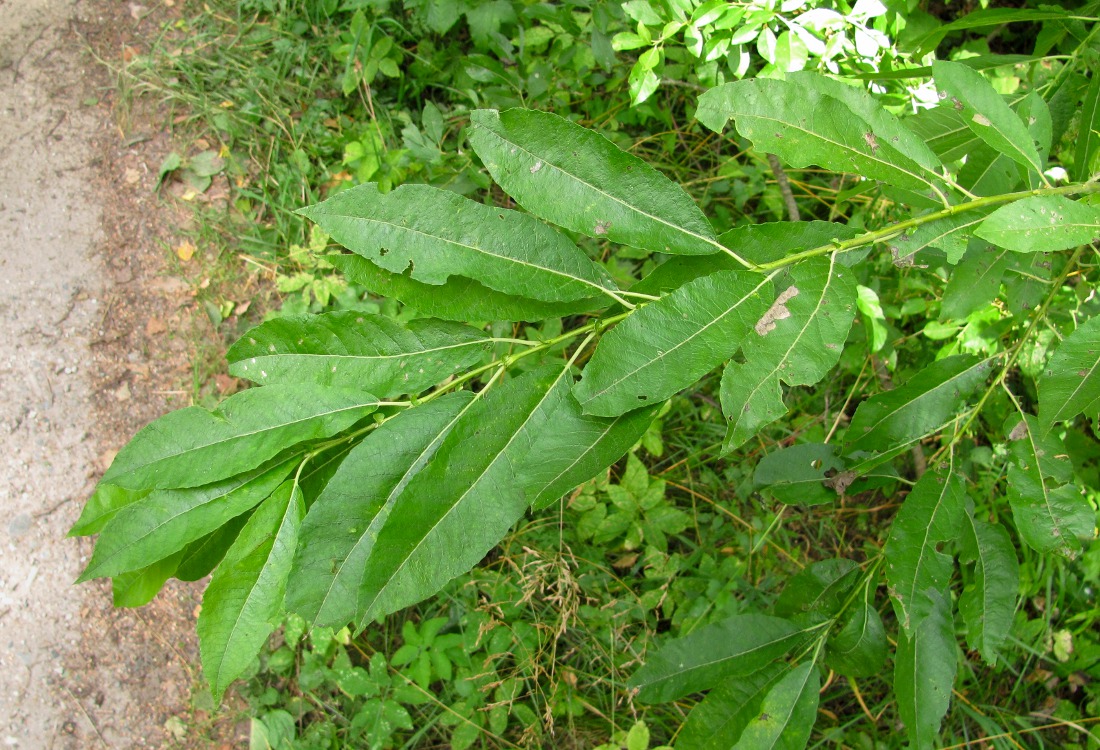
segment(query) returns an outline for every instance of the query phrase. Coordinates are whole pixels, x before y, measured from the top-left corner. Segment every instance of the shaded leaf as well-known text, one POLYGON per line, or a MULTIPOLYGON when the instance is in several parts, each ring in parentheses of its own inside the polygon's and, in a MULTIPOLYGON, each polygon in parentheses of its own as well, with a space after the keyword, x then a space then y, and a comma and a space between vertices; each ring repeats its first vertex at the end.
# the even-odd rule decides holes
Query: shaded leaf
POLYGON ((984 382, 991 366, 991 362, 967 355, 958 355, 939 360, 912 376, 904 385, 865 400, 857 409, 848 428, 845 452, 851 454, 856 451, 884 451, 890 448, 913 441, 938 429, 960 413, 967 400, 984 382))
POLYGON ((1055 423, 1069 421, 1082 412, 1100 424, 1100 315, 1084 322, 1061 342, 1038 381, 1039 401, 1039 425, 1044 430, 1050 430, 1055 423))
MULTIPOLYGON (((945 163, 956 162, 967 156, 981 141, 968 127, 961 111, 949 105, 941 106, 923 110, 902 120, 903 124, 917 134, 937 155, 945 163)), ((927 74, 931 75, 930 67, 927 74)))
POLYGON ((1019 584, 1018 563, 1014 546, 1006 530, 1002 526, 975 519, 972 512, 967 512, 963 527, 960 562, 974 564, 974 579, 962 591, 958 604, 959 612, 967 628, 967 644, 971 649, 980 651, 985 661, 992 666, 996 664, 999 650, 1006 640, 1011 629, 1019 584))
POLYGON ((736 616, 701 628, 683 637, 666 642, 628 681, 628 686, 636 691, 638 700, 649 703, 667 702, 714 686, 731 676, 753 674, 784 655, 802 640, 803 633, 787 620, 763 615, 751 614, 736 616))
POLYGON ((476 363, 489 348, 486 334, 471 327, 437 320, 413 320, 406 328, 385 316, 349 311, 319 314, 275 318, 252 329, 231 347, 227 355, 231 374, 260 383, 313 383, 326 386, 357 387, 385 398, 407 393, 415 394, 476 363))
POLYGON ((340 244, 392 273, 401 273, 426 284, 441 285, 452 275, 464 276, 500 292, 547 301, 575 301, 615 288, 606 272, 563 235, 529 215, 478 203, 453 192, 424 185, 405 184, 383 195, 372 182, 339 193, 321 203, 298 211, 319 225, 340 244))
POLYGON ((825 663, 829 668, 849 677, 869 677, 880 673, 886 661, 887 639, 882 620, 871 599, 872 586, 864 588, 864 595, 860 601, 854 602, 843 616, 839 627, 828 639, 825 663))
POLYGON ((958 63, 940 60, 933 63, 933 74, 937 87, 952 96, 960 104, 964 120, 972 132, 997 151, 1006 155, 1026 168, 1042 173, 1043 163, 1025 124, 981 74, 967 66, 958 63))
POLYGON ((213 412, 194 406, 169 413, 143 428, 118 454, 101 481, 129 488, 153 488, 160 489, 198 487, 253 469, 282 451, 304 441, 329 437, 351 426, 377 408, 377 398, 360 390, 294 385, 276 385, 248 390, 229 396, 213 412))
POLYGON ((945 473, 931 470, 925 473, 906 498, 892 524, 884 550, 886 578, 890 588, 890 598, 902 628, 911 636, 930 613, 933 604, 926 594, 931 590, 946 596, 953 568, 952 556, 939 551, 938 545, 955 540, 965 512, 966 492, 965 482, 961 476, 953 472, 949 466, 945 473))
POLYGON ((789 579, 774 604, 773 611, 778 616, 791 619, 801 616, 812 616, 812 624, 829 619, 840 610, 848 593, 859 577, 859 568, 852 560, 839 558, 815 562, 800 571, 789 579))
POLYGON ((845 103, 824 93, 819 89, 796 84, 775 79, 759 78, 728 83, 709 90, 700 97, 696 118, 712 130, 721 131, 728 120, 734 119, 739 133, 751 140, 759 151, 776 154, 794 167, 816 165, 843 172, 852 172, 896 186, 919 191, 933 188, 939 180, 937 175, 898 150, 890 137, 880 138, 874 127, 845 103))
POLYGON ((998 296, 1002 278, 1008 267, 1008 251, 981 244, 971 250, 955 268, 949 277, 941 304, 940 320, 963 320, 976 310, 992 302, 998 296))
POLYGON ((994 244, 1012 251, 1024 253, 1050 252, 1073 248, 1091 242, 1100 235, 1100 209, 1059 196, 1032 196, 1001 207, 988 216, 975 230, 976 235, 994 244))
POLYGON ((790 222, 786 221, 737 226, 719 236, 720 242, 743 258, 757 264, 774 262, 799 252, 853 238, 862 233, 858 228, 834 222, 818 221, 790 222))
POLYGON ((836 253, 826 258, 815 258, 795 265, 772 281, 780 294, 742 345, 743 362, 729 362, 723 374, 720 393, 721 405, 728 422, 723 452, 737 448, 768 424, 786 413, 780 381, 790 386, 815 384, 835 365, 840 356, 855 314, 856 281, 854 272, 835 265, 836 253))
POLYGON ((139 569, 182 549, 188 544, 210 533, 258 504, 270 495, 296 465, 297 458, 268 468, 198 488, 154 491, 140 500, 121 509, 101 531, 92 556, 77 582, 139 569))
POLYGON ((779 680, 789 671, 785 664, 775 663, 747 675, 740 675, 726 679, 709 692, 704 699, 693 708, 683 725, 676 742, 676 750, 728 750, 735 745, 750 722, 759 716, 764 699, 779 680))
POLYGON ((140 607, 149 603, 161 589, 167 580, 174 574, 183 555, 182 550, 141 569, 120 574, 112 579, 112 588, 113 606, 118 607, 140 607))
POLYGON ((607 297, 593 297, 567 302, 547 302, 497 292, 471 279, 452 275, 441 285, 426 284, 402 274, 394 274, 355 254, 325 256, 349 280, 366 288, 377 295, 396 299, 425 315, 452 321, 534 321, 580 313, 606 307, 609 301, 607 297))
POLYGON ((806 443, 771 452, 760 461, 754 473, 754 484, 765 487, 779 500, 785 503, 811 506, 834 501, 837 494, 826 486, 826 480, 845 471, 845 464, 836 454, 836 447, 829 444, 806 443))
POLYGON ((1073 168, 1073 180, 1078 181, 1085 181, 1092 175, 1092 167, 1097 151, 1100 147, 1100 76, 1092 75, 1080 109, 1080 116, 1073 168))
POLYGON ((906 728, 910 746, 919 750, 932 750, 937 744, 940 724, 948 709, 957 666, 957 658, 953 624, 949 606, 939 591, 933 590, 926 593, 931 605, 927 615, 917 626, 911 636, 900 633, 895 657, 894 688, 898 703, 898 713, 906 728))
POLYGON ((762 748, 778 750, 801 750, 806 746, 815 722, 819 700, 820 673, 813 661, 808 661, 792 669, 776 682, 762 702, 759 714, 748 724, 734 748, 736 750, 758 750, 762 748))
POLYGON ((318 626, 341 626, 361 620, 363 613, 357 605, 366 565, 375 548, 375 542, 397 499, 414 476, 423 469, 473 399, 473 393, 457 391, 401 413, 384 422, 351 451, 311 507, 303 522, 286 596, 286 607, 318 626))
POLYGON ((1066 18, 1066 12, 1048 5, 1041 10, 1022 8, 985 8, 970 13, 950 23, 937 26, 915 42, 915 57, 919 58, 935 50, 939 43, 950 33, 967 29, 999 26, 1015 22, 1031 22, 1066 18))
POLYGON ((304 502, 296 482, 288 481, 260 506, 246 524, 222 561, 206 590, 197 626, 204 675, 217 702, 228 685, 246 669, 281 620, 283 598, 300 524, 305 511, 304 502))
POLYGON ((722 250, 707 219, 685 190, 636 156, 624 152, 601 135, 553 114, 521 109, 512 109, 498 113, 490 109, 473 112, 470 142, 497 183, 524 208, 550 222, 583 234, 653 251, 674 254, 707 254, 722 250))
POLYGON ((197 581, 209 575, 221 561, 247 521, 251 516, 251 512, 246 511, 206 536, 191 543, 184 548, 177 568, 173 575, 181 581, 197 581))
POLYGON ((772 297, 771 278, 743 271, 723 271, 692 281, 666 296, 639 309, 603 337, 574 392, 585 413, 603 416, 613 416, 666 399, 687 387, 733 355, 744 337, 765 312, 772 297))

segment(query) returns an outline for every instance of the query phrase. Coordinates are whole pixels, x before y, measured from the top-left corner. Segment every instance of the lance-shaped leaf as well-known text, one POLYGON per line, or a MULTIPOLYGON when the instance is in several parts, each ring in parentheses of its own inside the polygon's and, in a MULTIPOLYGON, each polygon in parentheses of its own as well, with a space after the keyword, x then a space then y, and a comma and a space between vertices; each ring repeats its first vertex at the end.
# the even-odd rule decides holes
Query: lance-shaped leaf
POLYGON ((101 482, 83 507, 80 517, 68 532, 68 536, 87 536, 98 533, 123 508, 138 501, 150 493, 149 489, 132 490, 101 482))
POLYGON ((890 587, 891 600, 901 626, 910 637, 930 613, 932 602, 926 594, 931 590, 946 594, 953 567, 952 557, 938 550, 938 545, 955 539, 965 513, 966 492, 964 479, 949 468, 945 473, 929 471, 919 480, 907 497, 892 524, 884 550, 886 561, 886 579, 890 587))
POLYGON ((1056 423, 1070 420, 1082 413, 1100 422, 1100 315, 1084 322, 1061 342, 1038 381, 1039 405, 1038 414, 1040 427, 1046 432, 1056 423))
POLYGON ((969 397, 986 380, 991 365, 989 360, 982 360, 966 354, 940 359, 914 375, 903 385, 893 390, 875 395, 860 404, 848 428, 846 453, 850 454, 856 451, 882 452, 896 446, 905 444, 931 433, 959 414, 969 397))
POLYGON ((325 258, 339 269, 346 278, 380 296, 396 299, 427 316, 453 321, 534 321, 586 312, 608 306, 610 300, 605 296, 593 297, 567 302, 547 302, 498 292, 483 285, 474 280, 459 276, 451 276, 441 285, 427 284, 413 279, 406 275, 391 273, 359 255, 351 253, 340 255, 330 255, 325 258))
POLYGON ((639 309, 603 337, 574 392, 585 413, 603 416, 615 416, 671 397, 732 356, 745 336, 764 314, 773 298, 770 277, 739 271, 723 271, 692 281, 659 300, 639 309))
POLYGON ((837 614, 843 605, 848 593, 859 578, 859 568, 853 561, 841 558, 820 561, 811 564, 792 577, 785 585, 773 608, 775 615, 793 620, 800 617, 805 618, 812 624, 819 623, 837 614))
POLYGON ((778 750, 803 750, 807 743, 815 723, 819 701, 820 673, 813 661, 808 661, 788 671, 771 689, 763 701, 758 715, 751 720, 733 749, 738 750, 756 750, 763 748, 778 750))
POLYGON ((1092 173, 1092 166, 1097 152, 1100 148, 1100 76, 1092 75, 1081 106, 1073 169, 1073 179, 1082 182, 1088 180, 1092 173))
POLYGON ((522 109, 511 109, 499 113, 490 109, 473 112, 470 142, 497 183, 524 208, 550 222, 583 234, 652 251, 674 254, 708 254, 722 250, 706 217, 681 187, 637 157, 623 151, 602 136, 553 114, 522 109))
POLYGON ((961 260, 967 249, 970 237, 974 230, 990 213, 992 209, 980 209, 960 213, 924 224, 891 240, 891 249, 896 248, 897 258, 907 258, 925 248, 936 248, 942 250, 947 256, 948 262, 955 264, 961 260))
POLYGON ((181 552, 179 563, 173 575, 181 581, 198 581, 210 574, 221 561, 252 514, 250 510, 234 518, 210 534, 187 545, 181 552))
POLYGON ((126 572, 112 578, 113 606, 118 607, 140 607, 149 603, 161 589, 168 579, 173 576, 184 554, 182 550, 138 570, 126 572))
POLYGON ((887 639, 882 620, 871 599, 871 586, 866 586, 861 600, 853 603, 841 620, 840 626, 828 639, 825 662, 828 667, 843 675, 851 677, 868 677, 880 673, 886 660, 887 639))
POLYGON ((967 643, 971 649, 980 651, 985 661, 992 666, 996 664, 999 650, 1007 638, 1011 628, 1019 584, 1018 563, 1014 547, 1006 530, 998 524, 993 524, 974 518, 973 513, 968 511, 963 526, 960 562, 974 564, 973 580, 964 588, 959 598, 959 612, 967 628, 967 643))
POLYGON ((980 73, 960 63, 945 61, 936 61, 933 65, 933 74, 937 87, 954 98, 960 107, 965 121, 972 132, 997 151, 1006 155, 1026 168, 1039 172, 1043 171, 1043 163, 1025 124, 980 73))
POLYGON ((666 642, 628 681, 628 686, 637 691, 638 700, 649 703, 667 702, 714 686, 732 676, 753 674, 784 655, 803 639, 803 632, 786 619, 756 614, 737 616, 700 628, 686 636, 666 642))
POLYGON ((753 673, 729 678, 712 689, 701 702, 694 707, 685 722, 677 738, 676 750, 728 750, 735 745, 750 722, 759 717, 764 699, 775 685, 790 669, 783 664, 775 663, 753 673))
POLYGON ((361 624, 409 605, 437 592, 447 581, 475 566, 525 512, 530 500, 522 484, 522 469, 532 446, 569 391, 572 380, 567 368, 546 366, 491 389, 470 407, 443 441, 431 463, 411 480, 397 499, 379 533, 363 576, 358 608, 365 613, 361 624))
POLYGON ((318 385, 361 388, 383 398, 409 393, 415 394, 476 363, 488 348, 486 334, 471 327, 437 320, 414 320, 406 328, 385 316, 351 311, 341 311, 315 315, 293 316, 273 319, 254 328, 232 346, 227 354, 231 374, 260 383, 314 383, 318 385))
POLYGON ((534 510, 545 508, 579 485, 596 476, 627 453, 643 436, 660 408, 661 404, 609 418, 585 415, 571 393, 550 416, 548 422, 537 438, 531 450, 532 459, 524 466, 520 478, 534 510))
POLYGON ((912 116, 906 118, 901 122, 910 129, 930 147, 944 163, 956 162, 967 156, 982 141, 969 129, 961 112, 953 107, 945 104, 934 108, 923 110, 912 116))
POLYGON ((104 527, 97 541, 92 557, 77 582, 139 569, 154 561, 174 553, 252 508, 271 494, 297 463, 297 458, 267 468, 197 488, 154 491, 140 500, 121 509, 104 527))
POLYGON ((1089 243, 1100 236, 1100 209, 1059 196, 1032 196, 1003 206, 992 213, 974 230, 976 235, 998 246, 1020 253, 1050 252, 1068 249, 1089 243))
POLYGON ((829 486, 829 479, 843 477, 846 465, 836 454, 836 447, 830 444, 806 443, 771 452, 759 462, 754 474, 754 483, 760 487, 766 487, 775 498, 785 503, 811 506, 834 501, 837 495, 829 486))
POLYGON ((1072 483, 1072 468, 1061 440, 1053 433, 1043 431, 1033 415, 1012 415, 1006 423, 1005 429, 1015 461, 1009 466, 1007 492, 1018 532, 1022 540, 1032 548, 1043 553, 1054 551, 1072 557, 1081 546, 1081 540, 1092 537, 1095 524, 1095 513, 1079 488, 1072 483))
POLYGON ((799 222, 774 222, 737 226, 722 234, 718 239, 726 246, 744 258, 758 264, 774 262, 799 252, 851 239, 862 233, 859 229, 835 222, 817 221, 799 222))
POLYGON ((914 42, 914 54, 917 59, 933 51, 948 34, 967 29, 1000 26, 1010 23, 1064 19, 1068 12, 1047 4, 1042 11, 1028 8, 990 8, 974 11, 950 23, 937 26, 914 42))
POLYGON ((497 291, 547 301, 574 301, 615 288, 606 272, 563 235, 529 215, 478 203, 450 191, 423 185, 406 184, 384 195, 372 182, 339 193, 321 203, 298 211, 318 224, 340 244, 389 271, 404 274, 422 283, 440 285, 453 275, 472 278, 497 291))
MULTIPOLYGON (((1052 143, 1053 125, 1051 110, 1044 98, 1034 91, 1030 92, 1014 106, 1018 116, 1025 124, 1042 163, 1046 165, 1052 143)), ((1016 170, 1032 190, 1046 186, 1043 175, 1020 166, 1016 170)))
POLYGON ((304 441, 329 437, 351 426, 377 408, 378 399, 360 390, 297 385, 276 385, 243 391, 227 398, 212 412, 196 406, 169 413, 143 428, 118 454, 101 481, 127 488, 171 489, 202 486, 253 469, 282 451, 304 441))
POLYGON ((1013 191, 1020 182, 1020 169, 1016 162, 1009 157, 983 143, 976 146, 967 157, 967 161, 959 171, 958 182, 975 196, 988 196, 999 195, 1013 191))
POLYGON ((899 187, 920 191, 934 188, 939 180, 938 176, 899 150, 889 136, 881 137, 870 124, 843 102, 817 89, 775 79, 752 79, 728 83, 711 89, 700 97, 696 118, 712 130, 720 131, 731 118, 735 121, 738 132, 750 140, 759 151, 777 154, 794 167, 817 165, 838 171, 855 173, 899 187))
POLYGON ((375 542, 397 499, 413 477, 427 465, 444 439, 474 399, 471 392, 455 392, 400 413, 380 426, 350 452, 309 510, 303 524, 286 595, 286 607, 318 626, 340 626, 361 620, 363 613, 356 608, 367 562, 375 550, 375 542))
POLYGON ((203 670, 216 701, 220 699, 228 685, 246 669, 280 621, 283 611, 282 602, 302 517, 305 511, 304 501, 296 482, 288 481, 260 506, 246 524, 215 573, 203 597, 203 605, 197 624, 203 670))
POLYGON ((964 320, 974 311, 987 305, 995 299, 1000 290, 1001 281, 1009 265, 1008 251, 989 246, 984 243, 975 243, 978 245, 970 250, 952 272, 946 286, 940 308, 940 320, 964 320))
POLYGON ((729 362, 722 377, 720 395, 722 409, 728 421, 723 451, 736 449, 768 424, 786 413, 780 381, 790 386, 815 384, 835 365, 840 356, 855 314, 856 284, 855 273, 836 264, 836 254, 826 258, 815 258, 793 266, 773 280, 774 287, 780 291, 775 301, 756 324, 742 346, 743 362, 729 362))
POLYGON ((957 666, 957 658, 953 623, 949 605, 939 591, 932 590, 926 593, 931 604, 928 614, 910 636, 900 632, 895 657, 894 688, 898 703, 898 712, 905 726, 911 747, 920 750, 932 750, 937 744, 940 724, 948 709, 957 666))

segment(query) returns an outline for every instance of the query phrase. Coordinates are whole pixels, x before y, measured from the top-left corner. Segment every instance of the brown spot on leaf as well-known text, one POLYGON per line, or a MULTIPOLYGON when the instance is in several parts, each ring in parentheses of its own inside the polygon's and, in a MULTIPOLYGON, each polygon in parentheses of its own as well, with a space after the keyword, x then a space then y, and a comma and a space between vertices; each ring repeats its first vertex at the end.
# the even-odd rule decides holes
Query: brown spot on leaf
POLYGON ((601 220, 596 222, 594 229, 594 234, 598 236, 605 235, 608 233, 612 225, 610 221, 605 221, 601 220))
POLYGON ((789 318, 791 314, 787 306, 787 302, 799 294, 797 286, 791 285, 778 296, 773 304, 755 325, 754 329, 758 335, 765 336, 776 328, 778 321, 789 318))
POLYGON ((1021 420, 1009 433, 1009 441, 1017 441, 1022 439, 1028 435, 1028 427, 1025 421, 1021 420))

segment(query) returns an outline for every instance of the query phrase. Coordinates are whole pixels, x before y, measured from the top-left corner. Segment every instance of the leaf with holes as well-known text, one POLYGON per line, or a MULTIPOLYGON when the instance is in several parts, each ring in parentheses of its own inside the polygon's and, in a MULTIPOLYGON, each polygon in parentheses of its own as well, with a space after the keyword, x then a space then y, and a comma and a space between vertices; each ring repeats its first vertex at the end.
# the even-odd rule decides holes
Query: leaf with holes
POLYGON ((1051 252, 1077 247, 1091 242, 1100 236, 1100 209, 1060 196, 1036 196, 1023 199, 1001 207, 988 216, 975 230, 976 235, 998 246, 1015 252, 1026 253, 1051 252))

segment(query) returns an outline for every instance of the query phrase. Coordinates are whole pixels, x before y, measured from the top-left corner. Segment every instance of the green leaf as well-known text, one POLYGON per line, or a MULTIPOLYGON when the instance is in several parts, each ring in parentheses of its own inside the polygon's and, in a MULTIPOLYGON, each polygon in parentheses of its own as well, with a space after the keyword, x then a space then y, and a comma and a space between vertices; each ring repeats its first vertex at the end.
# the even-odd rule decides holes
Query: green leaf
POLYGON ((1055 423, 1068 421, 1084 412, 1100 425, 1100 315, 1084 322, 1061 342, 1038 380, 1039 404, 1039 425, 1045 431, 1049 431, 1055 423))
POLYGON ((271 467, 198 488, 154 491, 140 500, 121 509, 101 531, 92 556, 77 582, 114 575, 144 567, 155 561, 181 550, 188 544, 212 532, 235 517, 251 509, 271 494, 297 463, 297 458, 271 467))
POLYGON ((132 490, 100 482, 91 498, 87 501, 77 521, 68 532, 69 537, 87 536, 99 533, 120 510, 138 501, 150 493, 148 489, 132 490))
POLYGON ((361 620, 363 613, 357 605, 366 565, 376 548, 375 542, 398 498, 411 480, 431 459, 448 433, 473 400, 472 392, 455 392, 405 411, 386 421, 351 451, 311 507, 303 523, 287 590, 286 607, 318 626, 340 626, 361 620))
MULTIPOLYGON (((1051 110, 1044 98, 1034 91, 1031 91, 1015 105, 1015 110, 1019 118, 1025 123, 1034 145, 1039 154, 1041 163, 1046 164, 1052 143, 1053 131, 1053 124, 1051 110)), ((1040 174, 1019 166, 1018 173, 1028 184, 1031 189, 1037 189, 1045 186, 1045 178, 1040 174)), ((1004 192, 1010 192, 1007 188, 1004 192)))
POLYGON ((994 8, 978 10, 950 23, 938 26, 915 42, 914 58, 920 58, 933 51, 944 38, 950 33, 967 29, 1000 26, 1008 23, 1051 20, 1058 20, 1066 17, 1066 11, 1055 9, 1049 5, 1042 10, 1011 8, 994 8))
POLYGON ((937 248, 944 251, 949 263, 956 264, 962 259, 968 247, 968 242, 974 229, 991 213, 991 208, 964 212, 927 223, 901 235, 891 241, 891 248, 897 248, 898 259, 910 257, 924 248, 937 248))
POLYGON ((941 304, 940 320, 964 320, 974 311, 991 303, 998 296, 1002 278, 1008 267, 1008 251, 981 244, 968 253, 955 268, 949 277, 941 304))
POLYGON ((1050 252, 1068 249, 1089 243, 1100 236, 1100 209, 1059 196, 1032 196, 1001 207, 988 216, 975 230, 976 235, 994 244, 1012 251, 1024 253, 1050 252))
POLYGON ((380 296, 396 299, 427 316, 454 321, 534 321, 570 315, 606 307, 609 301, 607 297, 593 297, 570 302, 547 302, 500 293, 466 277, 452 276, 440 285, 425 284, 402 274, 394 274, 355 254, 325 256, 349 280, 380 296))
POLYGON ((774 604, 773 611, 778 616, 792 619, 809 616, 814 624, 826 620, 839 612, 848 593, 859 577, 859 568, 853 561, 841 558, 815 562, 800 571, 789 580, 774 604))
POLYGON ((728 750, 735 745, 750 722, 759 716, 764 699, 775 685, 790 669, 776 662, 750 674, 734 676, 722 682, 709 692, 703 700, 694 707, 683 725, 676 742, 676 750, 728 750))
POLYGON ((392 273, 401 273, 426 284, 441 285, 454 275, 471 278, 496 291, 552 302, 580 300, 615 288, 606 272, 563 235, 529 215, 472 201, 453 192, 424 185, 405 184, 384 195, 372 182, 339 193, 321 203, 299 211, 344 246, 392 273))
POLYGON ((965 513, 966 491, 965 481, 948 466, 946 474, 936 471, 927 471, 909 493, 892 524, 884 550, 886 579, 890 588, 891 600, 899 621, 906 634, 911 636, 930 613, 933 604, 926 592, 934 591, 946 596, 953 568, 952 556, 939 551, 938 545, 955 540, 965 513))
POLYGON ((963 564, 974 563, 974 578, 964 589, 959 598, 959 612, 967 628, 967 642, 970 649, 980 651, 985 661, 992 666, 996 664, 999 650, 1007 639, 1012 626, 1019 583, 1018 563, 1014 546, 1007 532, 1002 526, 977 519, 968 510, 963 526, 960 560, 963 564))
MULTIPOLYGON (((961 112, 948 104, 924 110, 901 121, 922 139, 944 163, 956 162, 968 156, 981 141, 969 128, 961 112)), ((931 74, 930 67, 927 74, 931 74)))
POLYGON ((1042 173, 1043 163, 1025 124, 980 73, 963 64, 946 61, 936 61, 933 65, 933 74, 937 87, 951 95, 958 102, 967 125, 976 135, 998 152, 1005 154, 1024 167, 1042 173))
POLYGON ((369 557, 361 586, 360 608, 365 614, 361 624, 414 603, 437 592, 447 581, 473 567, 502 537, 528 506, 530 500, 517 473, 549 418, 567 395, 572 380, 566 368, 549 367, 536 370, 489 390, 463 416, 446 437, 429 465, 413 478, 398 497, 374 544, 375 553, 369 557))
POLYGON ((173 576, 182 581, 198 581, 210 574, 221 561, 247 521, 251 516, 251 512, 245 512, 229 521, 218 529, 186 546, 182 551, 182 556, 173 576))
POLYGON ((959 415, 969 397, 986 381, 991 365, 990 360, 983 360, 967 355, 958 355, 939 360, 912 376, 904 385, 865 400, 857 409, 848 428, 845 452, 850 455, 857 451, 883 452, 891 448, 911 442, 935 431, 959 415))
POLYGON ((146 488, 163 489, 197 487, 253 469, 287 448, 304 441, 329 437, 351 426, 377 408, 377 398, 360 390, 278 385, 243 391, 227 398, 213 412, 197 407, 190 407, 170 413, 143 428, 118 454, 101 481, 133 489, 146 488))
MULTIPOLYGON (((712 130, 720 132, 728 120, 735 119, 737 131, 752 141, 757 150, 776 154, 795 168, 817 165, 838 171, 855 173, 893 185, 918 191, 934 189, 939 181, 938 175, 900 151, 891 136, 881 137, 874 127, 844 102, 805 84, 811 81, 808 74, 802 74, 801 85, 775 79, 756 79, 737 81, 711 89, 700 97, 696 118, 712 130)), ((893 122, 887 114, 876 111, 879 120, 893 122)), ((912 143, 916 138, 907 137, 906 143, 912 143)))
POLYGON ((548 423, 535 440, 529 459, 520 476, 533 508, 537 510, 553 504, 572 489, 594 477, 621 458, 643 437, 660 408, 660 404, 626 413, 612 418, 596 417, 584 414, 571 393, 549 417, 548 423))
POLYGON ((782 290, 742 346, 743 362, 731 362, 726 366, 721 383, 720 397, 722 409, 728 421, 726 437, 722 448, 724 452, 737 448, 767 425, 786 413, 780 381, 790 386, 815 384, 836 364, 842 352, 855 312, 856 284, 855 273, 836 264, 836 253, 826 258, 815 258, 793 266, 773 280, 776 289, 782 290))
POLYGON ((628 681, 628 686, 637 692, 637 699, 647 703, 668 702, 692 693, 711 688, 729 677, 753 674, 784 655, 802 640, 803 632, 787 620, 763 615, 750 614, 736 616, 701 628, 683 637, 666 642, 628 681))
POLYGON ((825 662, 828 667, 843 675, 851 677, 869 677, 880 673, 886 661, 887 639, 881 617, 871 601, 871 586, 866 586, 862 600, 853 603, 841 619, 840 626, 830 637, 827 643, 825 662))
POLYGON ((905 725, 911 747, 920 750, 932 750, 937 744, 940 724, 948 709, 957 666, 957 659, 953 624, 949 606, 940 592, 934 590, 926 592, 931 606, 927 616, 918 625, 911 636, 900 633, 895 657, 894 688, 898 703, 898 712, 905 725))
POLYGON ((819 699, 820 673, 813 661, 808 661, 792 669, 774 685, 762 702, 760 712, 747 726, 733 750, 759 750, 764 748, 778 750, 802 750, 806 745, 816 720, 819 699))
POLYGON ((810 506, 831 502, 836 499, 836 493, 826 487, 826 481, 844 471, 846 465, 836 454, 836 447, 828 444, 806 443, 771 452, 762 459, 757 466, 754 475, 754 485, 766 487, 775 498, 784 503, 810 506))
POLYGON ((766 312, 772 293, 770 277, 742 271, 723 271, 692 281, 666 296, 637 310, 603 337, 574 392, 586 414, 613 416, 666 399, 687 387, 733 355, 744 337, 766 312))
POLYGON ((246 524, 215 573, 205 593, 197 626, 204 674, 216 701, 220 699, 229 684, 247 668, 281 620, 283 597, 302 518, 305 512, 304 500, 296 483, 288 480, 260 506, 246 524))
MULTIPOLYGON (((983 143, 977 145, 968 156, 966 162, 959 171, 959 183, 976 196, 992 196, 1011 192, 1020 181, 1019 167, 1011 158, 983 143)), ((968 211, 963 217, 972 218, 968 211)))
POLYGON ((785 221, 737 226, 722 234, 719 239, 723 245, 735 251, 739 256, 757 264, 774 262, 799 252, 853 238, 862 232, 857 228, 834 222, 819 221, 791 222, 785 221))
POLYGON ((637 157, 623 151, 602 136, 553 114, 512 108, 500 113, 488 109, 473 112, 470 142, 497 183, 523 207, 547 221, 583 234, 652 251, 674 254, 707 254, 722 250, 707 219, 687 193, 675 183, 637 157))
POLYGON ((312 383, 325 386, 356 387, 386 398, 408 393, 415 394, 476 363, 489 348, 486 334, 471 327, 435 320, 414 320, 405 328, 385 316, 349 311, 276 318, 252 329, 231 347, 227 355, 231 374, 260 383, 312 383))
POLYGON ((140 607, 149 603, 161 589, 167 580, 174 574, 184 553, 180 551, 139 570, 122 573, 112 579, 113 606, 118 607, 140 607))
POLYGON ((1092 75, 1080 111, 1080 115, 1073 167, 1073 180, 1081 182, 1088 180, 1092 173, 1092 165, 1096 154, 1100 147, 1100 76, 1092 75))
POLYGON ((1044 432, 1033 415, 1011 415, 1005 427, 1014 461, 1009 467, 1007 493, 1020 538, 1029 546, 1042 553, 1054 551, 1072 557, 1081 546, 1081 540, 1092 538, 1095 525, 1095 513, 1079 487, 1072 483, 1072 468, 1061 440, 1054 433, 1044 432))

